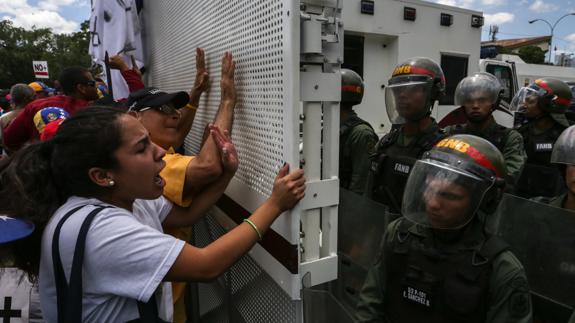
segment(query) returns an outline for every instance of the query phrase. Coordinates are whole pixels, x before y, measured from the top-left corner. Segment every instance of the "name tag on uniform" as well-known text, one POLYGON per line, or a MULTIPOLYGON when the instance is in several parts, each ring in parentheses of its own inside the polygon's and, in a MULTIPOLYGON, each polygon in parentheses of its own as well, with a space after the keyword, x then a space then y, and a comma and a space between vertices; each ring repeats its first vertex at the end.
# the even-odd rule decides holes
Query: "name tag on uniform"
POLYGON ((410 170, 410 166, 408 165, 403 164, 399 163, 395 163, 394 168, 395 171, 398 172, 405 174, 409 174, 410 170))
POLYGON ((535 150, 538 151, 552 151, 553 147, 553 143, 536 143, 535 146, 535 150))
POLYGON ((432 304, 431 301, 430 296, 427 292, 421 291, 415 288, 409 286, 405 286, 402 292, 402 297, 408 301, 430 308, 432 304))

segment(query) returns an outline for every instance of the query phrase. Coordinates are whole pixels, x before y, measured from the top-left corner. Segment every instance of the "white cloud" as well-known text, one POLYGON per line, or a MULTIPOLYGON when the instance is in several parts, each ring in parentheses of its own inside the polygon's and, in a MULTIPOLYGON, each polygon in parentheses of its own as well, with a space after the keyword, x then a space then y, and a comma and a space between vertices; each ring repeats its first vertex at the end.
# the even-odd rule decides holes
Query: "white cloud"
MULTIPOLYGON (((571 53, 575 52, 575 33, 572 33, 561 39, 568 44, 566 45, 568 46, 560 46, 564 48, 566 52, 571 53)), ((561 51, 558 48, 557 52, 561 51)))
POLYGON ((511 22, 515 19, 515 15, 511 13, 503 12, 498 12, 500 13, 490 14, 484 14, 485 24, 486 26, 493 25, 500 25, 511 22))
POLYGON ((456 6, 456 4, 457 4, 455 0, 437 0, 436 2, 439 4, 451 6, 456 6))
MULTIPOLYGON (((444 5, 471 9, 473 6, 475 0, 436 0, 436 3, 444 5)), ((501 1, 499 0, 481 0, 484 1, 501 1)))
POLYGON ((27 11, 33 9, 28 5, 27 0, 0 0, 0 13, 6 13, 11 15, 15 15, 23 11, 27 11))
POLYGON ((69 6, 75 3, 77 1, 75 0, 43 0, 38 2, 38 6, 42 9, 53 11, 57 11, 61 6, 69 6))
POLYGON ((481 1, 483 5, 492 6, 497 6, 504 5, 506 2, 506 0, 483 0, 481 1))
POLYGON ((0 0, 0 14, 6 14, 0 19, 5 20, 9 20, 13 22, 15 26, 30 29, 34 26, 37 28, 51 28, 56 33, 70 33, 79 30, 79 23, 64 18, 57 12, 61 7, 82 4, 86 0, 43 0, 38 3, 38 6, 31 6, 27 0, 0 0))
POLYGON ((40 28, 51 28, 56 33, 71 33, 77 31, 79 28, 79 24, 73 21, 69 21, 65 19, 56 12, 44 10, 35 10, 34 12, 24 13, 14 17, 10 17, 6 16, 1 19, 6 20, 11 20, 15 26, 30 29, 33 27, 40 28))
POLYGON ((529 6, 529 10, 536 12, 549 12, 556 11, 560 7, 556 5, 551 3, 547 3, 542 0, 535 0, 531 6, 529 6))

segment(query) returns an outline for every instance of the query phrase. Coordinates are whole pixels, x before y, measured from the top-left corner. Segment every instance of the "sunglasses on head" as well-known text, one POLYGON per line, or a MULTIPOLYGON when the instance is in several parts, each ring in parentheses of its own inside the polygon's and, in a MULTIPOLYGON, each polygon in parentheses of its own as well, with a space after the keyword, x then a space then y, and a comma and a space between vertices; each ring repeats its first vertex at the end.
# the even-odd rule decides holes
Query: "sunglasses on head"
POLYGON ((170 105, 165 105, 167 104, 159 106, 151 107, 145 107, 139 110, 139 112, 142 112, 150 109, 154 109, 159 111, 165 114, 169 115, 177 113, 179 113, 179 110, 170 105))
POLYGON ((94 87, 96 85, 96 81, 92 80, 89 80, 81 83, 92 87, 94 87))

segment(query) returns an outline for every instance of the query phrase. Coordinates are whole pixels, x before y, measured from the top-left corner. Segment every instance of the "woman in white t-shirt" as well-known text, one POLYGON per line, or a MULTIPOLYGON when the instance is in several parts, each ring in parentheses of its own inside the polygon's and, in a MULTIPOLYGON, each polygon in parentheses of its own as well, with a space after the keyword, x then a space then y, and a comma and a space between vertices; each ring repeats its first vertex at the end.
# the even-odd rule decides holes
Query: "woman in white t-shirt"
MULTIPOLYGON (((170 322, 172 318, 171 287, 163 282, 211 280, 220 275, 250 249, 281 213, 291 208, 304 196, 305 182, 303 171, 299 169, 289 174, 288 164, 280 170, 270 198, 243 223, 204 248, 197 248, 163 233, 163 227, 189 226, 202 217, 205 208, 200 199, 190 208, 178 207, 162 197, 164 180, 158 175, 164 166, 164 150, 151 142, 147 131, 135 117, 113 108, 96 107, 83 109, 62 124, 52 140, 25 147, 0 166, 0 196, 10 196, 0 207, 0 213, 32 219, 41 235, 32 236, 31 244, 41 242, 41 257, 32 247, 19 255, 22 261, 38 268, 42 309, 47 322, 81 321, 88 322, 111 322, 144 321, 151 318, 170 322)), ((237 153, 227 134, 222 134, 216 126, 210 126, 211 133, 220 151, 225 175, 212 184, 212 189, 219 190, 228 184, 238 166, 237 153)))

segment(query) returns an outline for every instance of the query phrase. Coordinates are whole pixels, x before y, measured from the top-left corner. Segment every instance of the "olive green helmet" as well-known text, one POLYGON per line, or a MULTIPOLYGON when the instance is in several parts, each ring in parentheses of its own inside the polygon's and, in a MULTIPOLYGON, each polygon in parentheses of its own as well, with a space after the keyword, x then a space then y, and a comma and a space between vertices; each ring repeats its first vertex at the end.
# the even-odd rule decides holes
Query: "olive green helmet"
POLYGON ((534 83, 530 85, 530 88, 535 89, 539 94, 539 105, 542 111, 549 113, 565 113, 570 105, 572 97, 572 93, 568 85, 564 82, 560 80, 552 78, 544 78, 540 79, 536 79, 534 83))
POLYGON ((559 123, 565 126, 570 126, 565 116, 565 114, 570 104, 572 97, 572 93, 568 85, 564 82, 560 80, 552 78, 540 78, 528 86, 520 89, 513 99, 510 108, 512 111, 519 112, 523 111, 523 106, 526 99, 533 97, 537 97, 537 104, 541 111, 550 115, 559 123))
POLYGON ((386 88, 386 95, 385 100, 387 113, 390 120, 393 124, 403 123, 410 121, 417 121, 429 115, 434 104, 444 93, 446 84, 444 74, 440 66, 431 59, 423 57, 415 57, 398 64, 394 70, 386 88))
POLYGON ((505 182, 506 170, 505 161, 502 154, 495 146, 485 139, 471 135, 454 135, 440 141, 415 164, 410 174, 406 185, 402 207, 402 214, 411 221, 438 229, 458 229, 470 222, 477 212, 481 210, 489 214, 495 210, 501 198, 505 182))
POLYGON ((341 103, 348 103, 352 105, 356 105, 361 103, 363 98, 364 90, 364 84, 361 76, 354 71, 349 69, 341 68, 341 103))

